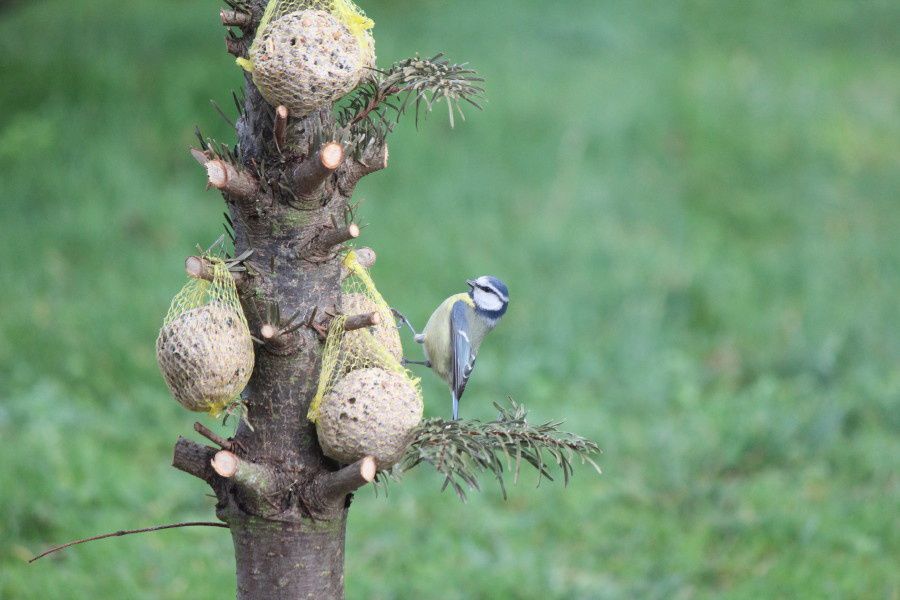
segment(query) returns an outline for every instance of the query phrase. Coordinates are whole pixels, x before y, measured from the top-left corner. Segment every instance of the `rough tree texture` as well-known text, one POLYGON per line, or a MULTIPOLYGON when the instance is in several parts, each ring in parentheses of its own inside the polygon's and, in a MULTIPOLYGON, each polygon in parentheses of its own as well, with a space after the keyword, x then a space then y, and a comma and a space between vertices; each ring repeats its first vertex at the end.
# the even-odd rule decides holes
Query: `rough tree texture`
MULTIPOLYGON (((323 456, 318 445, 315 430, 306 415, 317 384, 322 347, 318 333, 308 326, 293 332, 295 353, 284 355, 258 347, 253 375, 243 395, 253 430, 241 422, 232 449, 253 477, 224 477, 210 470, 208 461, 215 450, 182 439, 176 447, 174 465, 210 483, 218 498, 217 514, 232 530, 237 566, 237 596, 239 600, 326 599, 343 598, 344 539, 349 493, 367 482, 351 472, 357 465, 336 476, 338 466, 323 456)), ((241 282, 241 299, 253 334, 258 337, 267 305, 277 302, 282 314, 308 314, 316 306, 320 314, 339 305, 339 247, 328 247, 337 226, 344 227, 348 199, 360 177, 385 166, 386 146, 372 147, 360 161, 348 154, 336 172, 328 174, 318 166, 322 130, 330 131, 335 119, 327 108, 298 119, 289 118, 281 153, 274 142, 275 109, 266 103, 247 76, 244 113, 237 124, 239 173, 214 179, 214 165, 207 165, 211 183, 223 192, 234 226, 237 255, 252 249, 252 264, 259 267, 241 282), (285 182, 295 197, 264 185, 247 195, 247 182, 264 180, 285 182)), ((229 51, 245 51, 266 2, 251 0, 253 22, 243 25, 244 41, 229 43, 229 51)))

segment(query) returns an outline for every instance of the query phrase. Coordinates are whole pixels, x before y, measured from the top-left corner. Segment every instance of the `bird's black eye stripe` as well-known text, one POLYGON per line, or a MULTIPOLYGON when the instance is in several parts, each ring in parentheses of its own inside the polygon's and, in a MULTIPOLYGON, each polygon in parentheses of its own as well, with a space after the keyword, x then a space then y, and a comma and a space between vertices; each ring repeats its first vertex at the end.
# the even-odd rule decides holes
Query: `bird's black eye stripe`
POLYGON ((503 294, 502 294, 495 288, 491 286, 482 285, 477 283, 473 286, 482 291, 493 295, 502 302, 506 302, 508 301, 503 294))

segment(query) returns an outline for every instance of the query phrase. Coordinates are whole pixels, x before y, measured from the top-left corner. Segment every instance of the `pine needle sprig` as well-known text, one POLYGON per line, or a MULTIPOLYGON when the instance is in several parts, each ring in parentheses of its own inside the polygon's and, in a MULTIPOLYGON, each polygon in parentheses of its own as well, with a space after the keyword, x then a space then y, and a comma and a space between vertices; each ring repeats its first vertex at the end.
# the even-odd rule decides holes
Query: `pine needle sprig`
POLYGON ((464 64, 453 64, 446 59, 442 53, 430 58, 424 59, 417 56, 396 63, 386 70, 373 69, 372 73, 338 109, 338 120, 342 126, 348 127, 354 136, 361 134, 365 138, 375 135, 385 138, 404 114, 414 109, 417 127, 421 116, 431 111, 437 103, 443 101, 447 104, 451 128, 455 123, 455 114, 465 119, 460 103, 465 102, 481 110, 484 93, 482 85, 484 80, 464 64))
POLYGON ((209 159, 220 159, 238 167, 241 164, 238 158, 238 151, 237 146, 230 146, 226 144, 216 142, 214 139, 206 137, 202 132, 199 126, 195 126, 195 135, 199 142, 201 150, 208 153, 209 159))
POLYGON ((523 461, 538 471, 538 486, 543 478, 554 480, 550 468, 555 464, 562 472, 565 486, 574 473, 573 464, 576 459, 589 464, 600 474, 600 468, 590 456, 600 453, 599 445, 578 435, 559 430, 563 422, 553 421, 535 426, 528 423, 526 407, 511 400, 509 408, 494 402, 499 414, 496 420, 488 422, 473 420, 449 421, 438 418, 425 420, 417 429, 403 459, 389 474, 395 478, 423 463, 431 464, 444 478, 442 490, 451 487, 462 501, 466 501, 466 490, 480 490, 478 474, 490 472, 497 480, 505 499, 507 495, 504 477, 507 471, 514 471, 514 484, 518 479, 523 461))

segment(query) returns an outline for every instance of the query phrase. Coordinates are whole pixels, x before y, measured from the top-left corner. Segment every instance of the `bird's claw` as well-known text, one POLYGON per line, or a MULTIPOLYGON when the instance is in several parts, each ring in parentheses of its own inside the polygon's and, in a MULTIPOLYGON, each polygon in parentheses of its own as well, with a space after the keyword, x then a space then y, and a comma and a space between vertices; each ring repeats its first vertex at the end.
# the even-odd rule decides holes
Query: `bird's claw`
POLYGON ((394 317, 397 329, 401 329, 405 323, 406 319, 404 315, 397 310, 391 306, 390 310, 394 317))
POLYGON ((418 336, 419 334, 412 325, 408 318, 396 309, 392 307, 390 309, 396 320, 400 322, 397 323, 397 328, 401 329, 404 324, 411 330, 414 336, 418 336))

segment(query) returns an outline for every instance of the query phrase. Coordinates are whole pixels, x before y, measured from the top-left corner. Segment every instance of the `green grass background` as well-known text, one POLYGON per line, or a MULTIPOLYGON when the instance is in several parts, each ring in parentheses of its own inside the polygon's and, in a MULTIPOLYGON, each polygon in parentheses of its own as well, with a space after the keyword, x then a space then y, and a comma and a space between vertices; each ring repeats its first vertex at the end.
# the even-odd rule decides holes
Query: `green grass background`
MULTIPOLYGON (((900 593, 900 40, 900 6, 890 1, 695 1, 371 0, 363 6, 375 19, 380 65, 411 54, 443 51, 482 70, 491 102, 452 131, 442 110, 416 132, 410 120, 392 137, 390 169, 367 179, 359 189, 365 241, 380 253, 374 274, 384 294, 418 323, 468 276, 491 272, 505 279, 513 292, 510 313, 486 344, 462 408, 465 417, 492 418, 491 402, 510 395, 529 406, 533 420, 566 419, 566 427, 601 443, 603 476, 581 467, 568 489, 526 475, 504 502, 491 481, 464 506, 426 469, 412 473, 385 498, 362 490, 350 516, 346 577, 349 598, 897 598, 900 593)), ((234 139, 207 100, 227 106, 241 76, 223 47, 215 2, 174 0, 44 0, 15 3, 0 14, 0 598, 225 598, 233 595, 233 555, 227 531, 207 529, 182 530, 97 542, 27 567, 23 560, 52 543, 108 530, 211 517, 213 502, 203 484, 169 467, 172 444, 196 419, 170 399, 154 362, 154 339, 170 298, 183 282, 183 256, 220 235, 222 206, 187 153, 195 123, 223 142, 234 139)), ((450 402, 443 386, 425 373, 427 414, 446 415, 450 402)))

